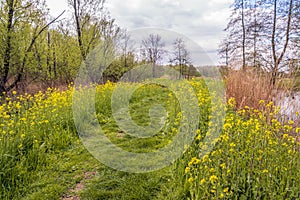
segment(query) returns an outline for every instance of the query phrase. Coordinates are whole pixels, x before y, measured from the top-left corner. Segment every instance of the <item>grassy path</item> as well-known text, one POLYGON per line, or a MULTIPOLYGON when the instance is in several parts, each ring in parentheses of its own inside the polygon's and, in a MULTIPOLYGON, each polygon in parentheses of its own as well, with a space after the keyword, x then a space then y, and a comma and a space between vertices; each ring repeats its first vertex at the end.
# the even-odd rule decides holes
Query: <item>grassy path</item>
MULTIPOLYGON (((118 171, 105 166, 98 161, 88 152, 79 138, 73 137, 69 146, 63 147, 56 151, 52 151, 46 154, 47 164, 39 173, 31 185, 24 192, 25 196, 22 198, 27 200, 40 199, 47 199, 51 200, 56 199, 70 200, 83 199, 100 200, 111 199, 141 199, 145 200, 149 199, 157 199, 162 187, 170 181, 171 173, 171 167, 154 172, 141 174, 135 174, 118 171)), ((136 152, 149 152, 164 146, 169 140, 171 136, 158 134, 150 138, 140 139, 132 137, 122 132, 119 128, 111 113, 110 108, 106 109, 101 103, 105 103, 102 98, 102 102, 98 102, 100 107, 98 115, 101 126, 112 143, 122 148, 127 151, 136 152)), ((166 89, 154 86, 154 88, 143 88, 136 91, 130 106, 131 115, 134 121, 139 125, 146 126, 150 121, 148 113, 151 106, 156 103, 162 103, 170 107, 168 92, 166 89)), ((76 131, 71 129, 72 133, 66 134, 76 135, 76 131)))
POLYGON ((73 146, 62 154, 60 153, 51 156, 51 164, 36 177, 38 177, 32 185, 27 190, 28 194, 22 198, 27 200, 34 199, 66 199, 91 199, 95 200, 114 199, 157 199, 157 195, 161 192, 161 188, 165 182, 167 184, 170 174, 170 170, 166 169, 156 172, 144 174, 131 174, 114 170, 107 167, 101 164, 88 153, 81 144, 73 146))

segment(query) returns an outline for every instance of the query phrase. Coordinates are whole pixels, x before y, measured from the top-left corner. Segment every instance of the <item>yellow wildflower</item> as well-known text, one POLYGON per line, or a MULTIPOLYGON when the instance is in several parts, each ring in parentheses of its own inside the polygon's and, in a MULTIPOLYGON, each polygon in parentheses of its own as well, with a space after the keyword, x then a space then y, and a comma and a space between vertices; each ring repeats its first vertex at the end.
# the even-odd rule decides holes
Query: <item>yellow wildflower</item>
POLYGON ((191 176, 188 180, 189 183, 192 183, 194 180, 191 176))
POLYGON ((203 185, 207 182, 206 181, 203 177, 203 179, 201 179, 200 184, 203 185))
POLYGON ((223 169, 227 168, 226 167, 226 164, 224 163, 223 163, 219 166, 223 169))
POLYGON ((186 167, 185 170, 185 174, 189 173, 190 171, 190 167, 186 167))
POLYGON ((237 145, 234 143, 230 143, 230 147, 235 147, 237 145))
POLYGON ((229 188, 227 187, 222 191, 227 194, 229 192, 229 188))
POLYGON ((210 180, 211 184, 215 184, 216 182, 217 180, 218 182, 218 177, 216 175, 212 175, 210 178, 210 180))

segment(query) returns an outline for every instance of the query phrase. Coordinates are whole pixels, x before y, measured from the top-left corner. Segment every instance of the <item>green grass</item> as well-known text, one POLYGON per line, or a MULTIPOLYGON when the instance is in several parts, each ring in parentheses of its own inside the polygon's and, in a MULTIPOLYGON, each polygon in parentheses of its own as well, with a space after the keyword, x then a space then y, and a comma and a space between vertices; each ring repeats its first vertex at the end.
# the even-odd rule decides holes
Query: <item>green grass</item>
POLYGON ((41 171, 37 175, 35 181, 28 188, 28 194, 21 199, 57 199, 61 199, 63 195, 67 193, 70 188, 74 188, 76 184, 83 180, 85 172, 93 172, 104 169, 105 167, 101 165, 87 152, 82 144, 78 141, 63 152, 59 152, 56 154, 52 154, 47 156, 49 164, 41 171))
POLYGON ((300 76, 298 76, 295 78, 294 89, 296 91, 300 91, 300 76))
MULTIPOLYGON (((254 110, 247 108, 239 111, 235 111, 233 98, 229 101, 229 106, 225 106, 222 99, 217 97, 217 91, 210 94, 202 79, 190 82, 193 87, 188 93, 195 92, 199 108, 199 123, 190 127, 196 139, 192 144, 174 164, 154 172, 140 173, 130 173, 115 170, 102 164, 89 153, 78 136, 75 127, 72 110, 72 89, 62 92, 49 90, 44 94, 40 93, 32 97, 13 96, 14 100, 9 98, 3 99, 0 108, 0 199, 50 199, 61 199, 67 196, 78 196, 82 199, 100 200, 111 199, 168 199, 172 200, 227 199, 295 199, 300 198, 300 186, 299 181, 300 157, 299 153, 300 143, 294 140, 300 130, 293 122, 281 125, 276 118, 277 109, 271 104, 265 104, 261 101, 261 110, 254 110), (226 111, 225 126, 219 118, 226 111), (76 191, 72 190, 79 185, 83 186, 76 191), (86 175, 90 173, 95 174, 87 179, 86 175)), ((116 97, 116 112, 122 113, 121 103, 124 91, 129 91, 137 86, 139 87, 133 94, 129 104, 129 112, 133 122, 140 126, 145 127, 151 125, 151 120, 159 124, 164 117, 165 122, 152 137, 144 138, 139 138, 129 134, 119 126, 118 120, 124 120, 122 114, 115 118, 111 108, 111 97, 117 85, 109 83, 97 87, 96 100, 95 105, 97 118, 93 122, 88 114, 81 116, 82 126, 99 123, 110 142, 128 152, 140 153, 153 152, 167 145, 177 136, 180 123, 184 117, 180 108, 180 99, 176 99, 175 94, 167 88, 156 85, 142 86, 138 84, 122 83, 120 93, 116 97), (167 115, 151 109, 159 104, 166 110, 167 115)), ((191 98, 187 95, 182 102, 190 104, 190 110, 194 109, 191 98)), ((207 83, 214 87, 215 81, 207 83)), ((185 88, 175 84, 174 87, 185 88)))
MULTIPOLYGON (((77 134, 72 121, 71 100, 71 90, 62 93, 50 90, 44 94, 40 93, 34 97, 18 97, 18 101, 13 101, 9 98, 5 99, 1 109, 3 115, 0 122, 2 129, 1 142, 2 174, 0 173, 1 188, 1 199, 60 199, 79 183, 86 185, 84 190, 72 195, 79 195, 84 199, 154 199, 160 191, 160 187, 169 175, 171 170, 167 169, 147 174, 133 174, 122 172, 106 167, 98 161, 86 150, 77 134), (90 180, 84 180, 84 174, 88 172, 97 172, 96 176, 90 180), (20 119, 26 121, 30 123, 20 123, 20 119), (9 111, 15 108, 16 112, 9 111)), ((96 106, 98 110, 98 120, 111 142, 127 151, 136 152, 150 152, 164 146, 171 139, 173 135, 158 133, 150 138, 143 139, 133 137, 127 134, 123 134, 112 115, 110 107, 110 99, 114 85, 107 86, 99 86, 96 106)), ((169 108, 175 107, 169 103, 168 90, 158 86, 148 86, 137 89, 130 103, 130 112, 134 122, 143 126, 149 125, 150 119, 147 111, 153 104, 162 103, 169 108)), ((174 110, 169 110, 171 116, 175 115, 174 110)), ((164 127, 165 132, 172 127, 164 127)), ((174 118, 169 117, 170 124, 174 118)))
POLYGON ((144 174, 131 174, 124 172, 119 172, 112 170, 103 170, 96 178, 92 180, 87 183, 87 189, 82 191, 81 195, 82 199, 116 199, 143 199, 147 200, 152 199, 158 199, 157 195, 161 192, 161 187, 165 184, 170 180, 169 175, 171 171, 166 169, 155 172, 144 174))
POLYGON ((283 78, 279 79, 279 81, 277 82, 279 82, 277 87, 280 89, 289 90, 296 91, 294 92, 300 91, 300 76, 294 76, 296 77, 288 78, 283 78))
POLYGON ((72 196, 79 196, 83 199, 97 199, 101 200, 108 199, 156 199, 157 194, 161 191, 161 187, 166 181, 171 171, 167 169, 152 173, 146 174, 131 174, 123 172, 119 172, 113 169, 107 167, 101 164, 88 153, 80 143, 77 145, 72 147, 62 154, 51 155, 49 161, 51 164, 38 174, 36 181, 27 190, 28 192, 26 196, 19 199, 34 200, 45 199, 49 200, 56 199, 60 199, 68 194, 72 196), (68 190, 75 188, 80 181, 84 185, 84 189, 76 192, 77 193, 71 192, 68 190), (91 177, 91 179, 85 179, 84 174, 88 172, 96 172, 96 175, 91 177))

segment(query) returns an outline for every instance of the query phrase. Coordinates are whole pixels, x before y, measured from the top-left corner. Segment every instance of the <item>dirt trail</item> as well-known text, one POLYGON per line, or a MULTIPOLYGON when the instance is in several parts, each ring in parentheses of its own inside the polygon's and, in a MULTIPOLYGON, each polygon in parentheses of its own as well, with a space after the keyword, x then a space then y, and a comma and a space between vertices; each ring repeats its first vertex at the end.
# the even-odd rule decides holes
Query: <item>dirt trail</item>
POLYGON ((78 183, 77 183, 75 187, 68 190, 67 194, 62 197, 62 200, 80 200, 80 197, 78 196, 80 191, 82 191, 85 187, 84 183, 85 183, 86 180, 90 180, 91 179, 95 176, 97 172, 87 172, 84 174, 84 178, 78 183))

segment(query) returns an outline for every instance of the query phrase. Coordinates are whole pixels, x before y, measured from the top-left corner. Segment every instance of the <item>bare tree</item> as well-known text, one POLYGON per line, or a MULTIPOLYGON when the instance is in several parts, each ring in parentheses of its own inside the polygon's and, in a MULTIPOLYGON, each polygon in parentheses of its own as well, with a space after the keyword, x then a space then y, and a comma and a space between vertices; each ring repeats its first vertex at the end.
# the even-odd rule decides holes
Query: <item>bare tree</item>
POLYGON ((278 8, 278 0, 274 0, 273 5, 274 6, 273 11, 273 16, 272 33, 272 37, 271 41, 272 49, 273 64, 271 67, 271 85, 275 85, 278 74, 280 69, 280 65, 286 53, 287 48, 290 41, 291 29, 291 25, 293 10, 293 5, 294 1, 293 0, 289 0, 289 4, 287 6, 288 10, 287 15, 285 18, 283 26, 282 24, 281 24, 283 28, 278 28, 279 23, 278 8), (276 42, 279 41, 281 42, 276 42))
POLYGON ((231 52, 234 56, 235 54, 235 59, 239 60, 238 56, 239 57, 241 58, 242 66, 244 70, 246 66, 246 39, 247 41, 246 32, 246 6, 247 0, 235 0, 232 6, 233 7, 232 14, 230 20, 230 21, 225 29, 225 31, 229 33, 228 35, 228 39, 231 43, 231 45, 225 42, 223 44, 223 50, 220 52, 227 53, 230 47, 231 51, 231 52))
POLYGON ((158 62, 158 61, 162 60, 163 56, 164 55, 166 51, 164 49, 165 44, 162 40, 161 36, 157 34, 150 34, 148 38, 143 39, 142 42, 141 53, 143 57, 148 63, 152 64, 152 74, 154 78, 155 76, 155 66, 158 62))
POLYGON ((249 23, 246 29, 246 35, 248 36, 249 40, 247 46, 248 53, 247 56, 249 64, 249 66, 254 66, 252 67, 258 68, 262 65, 262 61, 263 46, 264 46, 260 39, 261 39, 262 34, 266 32, 265 29, 265 25, 264 16, 262 12, 259 9, 261 2, 256 0, 254 0, 249 6, 249 11, 248 9, 247 14, 249 19, 249 23))
POLYGON ((231 52, 230 45, 230 41, 229 41, 226 39, 225 38, 219 46, 218 53, 220 57, 220 58, 225 59, 225 63, 226 67, 229 67, 229 61, 231 52))
POLYGON ((184 73, 184 67, 187 67, 187 65, 191 64, 191 58, 190 58, 188 50, 187 51, 186 46, 184 40, 181 38, 177 38, 174 42, 173 46, 174 50, 174 58, 171 59, 170 62, 176 64, 174 65, 178 65, 180 70, 180 77, 181 79, 184 73))
POLYGON ((285 70, 285 63, 289 60, 292 55, 295 55, 294 51, 299 51, 299 48, 291 48, 297 46, 298 40, 300 29, 299 22, 300 22, 299 13, 299 2, 294 0, 235 0, 233 13, 226 29, 228 35, 224 40, 220 47, 219 54, 224 58, 225 56, 227 64, 232 63, 239 60, 243 67, 248 66, 254 66, 270 72, 271 76, 270 84, 274 86, 281 70, 285 70))
POLYGON ((241 16, 242 30, 243 34, 242 35, 242 54, 243 60, 243 64, 242 66, 244 70, 246 66, 246 54, 245 50, 246 46, 246 36, 245 19, 245 4, 244 0, 236 0, 237 2, 236 4, 240 6, 237 6, 241 8, 241 16))

